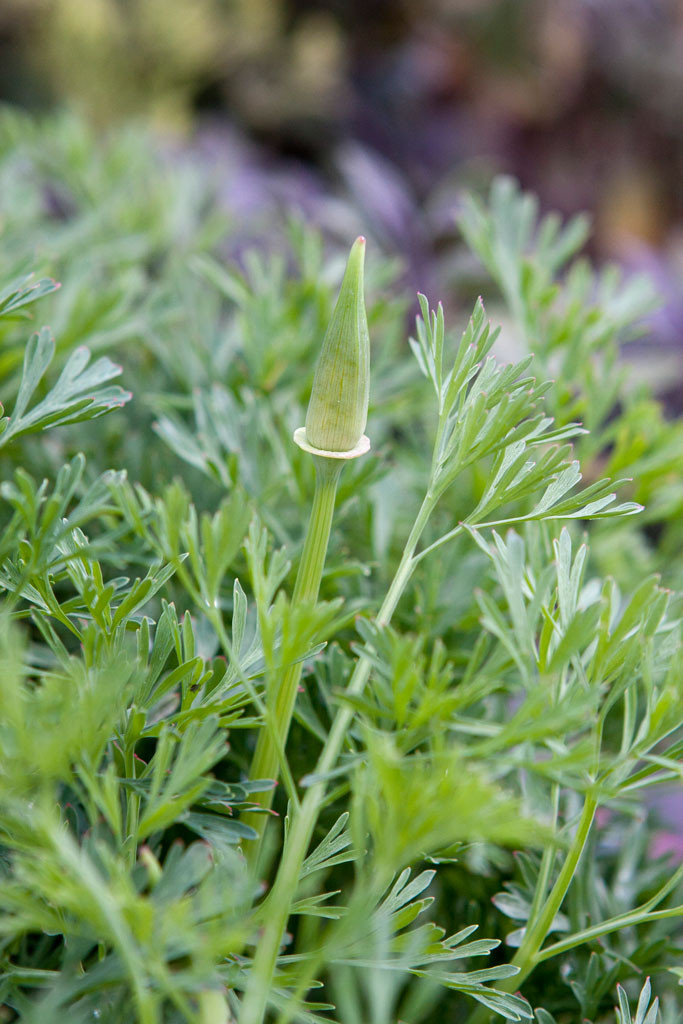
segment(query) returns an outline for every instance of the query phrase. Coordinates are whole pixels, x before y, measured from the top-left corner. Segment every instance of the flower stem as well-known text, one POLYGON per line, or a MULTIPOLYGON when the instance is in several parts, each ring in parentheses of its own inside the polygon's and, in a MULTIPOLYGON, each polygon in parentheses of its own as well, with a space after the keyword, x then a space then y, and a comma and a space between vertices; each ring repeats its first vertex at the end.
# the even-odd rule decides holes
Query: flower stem
MULTIPOLYGON (((315 456, 316 482, 309 524, 292 596, 292 603, 317 601, 328 545, 338 482, 344 461, 315 456)), ((272 729, 265 727, 261 729, 250 771, 251 779, 277 779, 279 764, 278 744, 273 734, 279 739, 279 748, 283 749, 287 739, 302 671, 302 662, 286 667, 277 687, 272 686, 267 698, 266 705, 272 729)), ((246 845, 246 857, 253 864, 258 863, 267 816, 259 812, 251 812, 242 819, 259 833, 259 838, 246 845)), ((266 810, 272 805, 273 790, 255 795, 255 800, 266 810)))
MULTIPOLYGON (((240 1016, 240 1024, 262 1024, 278 956, 278 952, 298 883, 300 870, 312 836, 326 789, 326 781, 319 781, 309 788, 299 810, 294 814, 280 865, 272 889, 265 906, 264 927, 258 943, 240 1016)), ((376 618, 378 626, 388 625, 400 598, 412 574, 415 564, 414 553, 434 504, 434 497, 429 492, 423 502, 407 542, 398 568, 376 618)), ((349 706, 343 706, 337 713, 315 770, 315 775, 325 775, 334 767, 355 713, 349 706)), ((371 660, 361 652, 346 690, 347 696, 359 696, 364 689, 371 671, 371 660)))

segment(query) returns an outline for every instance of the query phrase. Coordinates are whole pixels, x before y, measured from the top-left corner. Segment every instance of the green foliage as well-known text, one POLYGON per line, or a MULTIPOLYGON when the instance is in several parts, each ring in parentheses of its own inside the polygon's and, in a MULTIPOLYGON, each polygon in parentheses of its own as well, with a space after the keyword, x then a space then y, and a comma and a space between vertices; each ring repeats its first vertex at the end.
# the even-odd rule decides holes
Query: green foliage
POLYGON ((442 755, 400 757, 386 738, 379 739, 369 736, 366 742, 368 758, 353 785, 354 798, 352 824, 358 843, 370 841, 373 847, 375 871, 380 872, 441 852, 459 842, 489 841, 504 844, 534 844, 540 840, 541 830, 524 817, 521 807, 510 795, 488 780, 481 770, 468 763, 457 749, 448 749, 442 755), (463 776, 469 781, 466 789, 462 785, 463 776), (443 807, 450 809, 444 816, 443 807))
POLYGON ((617 1024, 656 1024, 658 1017, 658 1000, 654 999, 650 1004, 651 992, 650 982, 648 978, 641 990, 634 1016, 632 1016, 627 996, 623 988, 618 986, 619 1008, 615 1008, 617 1016, 617 1024))
POLYGON ((387 1024, 496 1019, 562 1024, 581 1015, 598 1024, 670 1024, 675 1018, 683 873, 654 855, 649 793, 680 780, 683 663, 679 596, 656 575, 673 584, 681 487, 674 479, 681 424, 666 423, 651 394, 630 388, 617 362, 618 343, 650 300, 643 287, 570 261, 585 237, 584 221, 538 220, 534 203, 506 181, 495 184, 488 204, 468 199, 461 219, 466 238, 500 288, 528 354, 504 366, 480 300, 459 338, 422 296, 412 347, 425 387, 402 339, 404 309, 392 265, 368 253, 373 382, 368 430, 375 452, 344 470, 319 599, 291 596, 313 488, 313 469, 290 435, 303 421, 315 360, 344 266, 313 231, 293 223, 273 224, 272 251, 247 254, 240 268, 222 265, 216 245, 231 233, 201 172, 182 163, 160 168, 157 153, 131 129, 96 146, 80 122, 67 118, 37 126, 9 114, 0 118, 0 203, 8 283, 0 293, 0 373, 9 414, 0 439, 0 697, 0 1015, 3 1019, 91 1021, 387 1024), (272 708, 293 665, 303 669, 292 731, 283 743, 272 708), (258 735, 272 737, 282 782, 265 812, 273 781, 252 775, 258 735), (247 854, 265 820, 263 855, 253 864, 247 854), (46 184, 61 198, 60 216, 45 210, 46 184), (27 323, 36 302, 55 333, 27 323), (661 526, 660 544, 645 536, 643 522, 661 526))
POLYGON ((26 347, 22 377, 12 415, 0 420, 0 440, 3 444, 52 425, 59 426, 95 418, 123 405, 132 396, 118 387, 101 387, 106 381, 121 373, 121 369, 105 358, 100 359, 88 369, 90 354, 86 346, 76 349, 66 363, 58 379, 45 398, 30 410, 27 406, 54 356, 55 343, 48 329, 43 328, 39 333, 32 335, 26 347))
POLYGON ((588 233, 588 221, 579 215, 563 226, 556 213, 539 218, 537 200, 505 177, 493 182, 488 204, 471 195, 464 200, 458 223, 465 237, 501 290, 521 347, 534 354, 535 366, 544 374, 552 373, 557 379, 547 398, 547 407, 560 426, 579 418, 588 430, 576 444, 580 463, 591 477, 603 472, 633 479, 632 494, 646 508, 638 523, 623 521, 595 534, 592 554, 604 568, 631 586, 647 571, 660 571, 680 590, 680 566, 670 555, 680 549, 682 498, 679 467, 683 430, 680 421, 667 422, 645 386, 636 384, 619 358, 619 346, 642 331, 642 319, 658 302, 649 280, 639 275, 626 279, 618 267, 609 266, 597 272, 585 258, 575 258, 588 233), (655 524, 660 534, 655 550, 641 531, 655 524))

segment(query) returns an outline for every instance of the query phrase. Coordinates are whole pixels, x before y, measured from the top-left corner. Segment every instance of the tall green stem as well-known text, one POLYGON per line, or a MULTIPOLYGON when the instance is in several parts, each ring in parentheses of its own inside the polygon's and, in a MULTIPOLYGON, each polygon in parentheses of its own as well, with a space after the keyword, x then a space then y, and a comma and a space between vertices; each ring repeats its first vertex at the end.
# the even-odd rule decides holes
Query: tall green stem
MULTIPOLYGON (((344 461, 316 456, 316 483, 308 529, 293 591, 292 604, 317 601, 328 545, 338 483, 344 461)), ((251 779, 278 779, 279 749, 283 749, 287 739, 302 671, 302 662, 287 667, 280 681, 267 696, 266 705, 269 721, 260 732, 250 772, 251 779)), ((254 811, 242 819, 259 833, 259 838, 245 847, 248 858, 253 864, 258 862, 267 815, 254 811)), ((273 790, 255 796, 261 806, 268 810, 272 804, 273 790)))
MULTIPOLYGON (((299 810, 295 813, 275 881, 267 902, 264 928, 259 940, 240 1016, 240 1024, 262 1024, 280 945, 298 883, 300 870, 312 836, 326 789, 326 783, 322 780, 309 788, 299 810)), ((423 503, 409 537, 397 570, 376 618, 378 626, 388 625, 415 566, 414 553, 434 504, 434 497, 429 492, 423 503)), ((330 771, 335 765, 354 715, 352 707, 344 706, 338 711, 315 770, 315 775, 323 775, 330 771)), ((370 675, 371 665, 369 658, 361 653, 347 688, 347 694, 352 697, 361 694, 370 675)))

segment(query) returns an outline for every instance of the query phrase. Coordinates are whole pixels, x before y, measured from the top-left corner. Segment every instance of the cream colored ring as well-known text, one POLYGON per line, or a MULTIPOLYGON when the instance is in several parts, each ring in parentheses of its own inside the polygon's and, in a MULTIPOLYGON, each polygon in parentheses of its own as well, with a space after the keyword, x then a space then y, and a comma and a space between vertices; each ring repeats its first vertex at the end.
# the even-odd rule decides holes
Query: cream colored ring
POLYGON ((296 444, 303 450, 313 455, 336 459, 349 460, 364 455, 370 450, 371 444, 370 440, 366 435, 362 435, 356 446, 352 449, 340 452, 336 451, 331 451, 315 448, 307 442, 305 427, 300 427, 295 430, 293 437, 296 444))

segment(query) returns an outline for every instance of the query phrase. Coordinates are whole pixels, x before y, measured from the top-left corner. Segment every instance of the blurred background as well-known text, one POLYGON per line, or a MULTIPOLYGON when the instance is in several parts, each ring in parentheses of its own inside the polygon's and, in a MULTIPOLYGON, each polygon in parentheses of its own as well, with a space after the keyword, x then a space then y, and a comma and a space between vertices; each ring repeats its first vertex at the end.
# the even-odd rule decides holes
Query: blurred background
POLYGON ((251 241, 276 207, 294 207, 332 232, 351 220, 404 260, 408 285, 446 299, 462 268, 453 215, 462 187, 485 185, 495 172, 509 172, 540 197, 542 207, 567 214, 586 209, 593 215, 592 256, 650 272, 664 301, 635 350, 647 349, 647 367, 670 411, 683 410, 681 358, 683 340, 683 3, 677 0, 0 0, 0 101, 36 111, 73 107, 101 129, 131 117, 143 121, 173 146, 191 150, 220 176, 222 200, 251 241))

